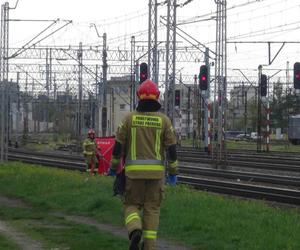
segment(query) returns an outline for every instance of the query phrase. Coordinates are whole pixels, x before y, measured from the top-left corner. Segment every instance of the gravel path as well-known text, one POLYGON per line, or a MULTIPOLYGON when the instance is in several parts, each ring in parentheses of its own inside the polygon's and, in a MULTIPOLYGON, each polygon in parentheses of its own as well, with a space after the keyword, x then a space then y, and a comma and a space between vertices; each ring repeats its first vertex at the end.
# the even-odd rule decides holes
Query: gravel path
MULTIPOLYGON (((94 219, 90 217, 81 216, 67 215, 63 213, 53 213, 51 214, 58 217, 62 217, 66 220, 79 224, 83 224, 92 226, 96 227, 99 231, 103 231, 108 232, 114 235, 119 237, 128 238, 126 230, 122 227, 118 227, 113 225, 100 223, 94 219)), ((13 241, 20 246, 22 250, 40 250, 44 249, 41 243, 37 241, 31 239, 23 233, 17 231, 13 228, 9 226, 6 222, 0 221, 0 234, 2 234, 13 241)), ((162 239, 158 239, 157 250, 190 250, 192 249, 181 245, 174 244, 170 241, 167 241, 162 239)), ((5 206, 12 207, 25 207, 23 208, 30 207, 20 199, 15 199, 6 197, 0 195, 0 204, 4 204, 5 206)))
POLYGON ((30 238, 22 232, 16 230, 10 226, 5 222, 4 221, 0 221, 0 234, 1 234, 5 236, 10 240, 15 242, 15 244, 19 246, 22 250, 40 250, 44 249, 41 242, 34 240, 30 238))

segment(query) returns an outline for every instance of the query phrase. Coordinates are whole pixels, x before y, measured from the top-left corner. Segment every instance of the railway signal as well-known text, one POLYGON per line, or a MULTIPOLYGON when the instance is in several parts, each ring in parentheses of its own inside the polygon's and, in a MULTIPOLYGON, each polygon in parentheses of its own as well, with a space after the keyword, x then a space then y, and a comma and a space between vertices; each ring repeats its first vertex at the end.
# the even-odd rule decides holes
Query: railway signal
POLYGON ((176 107, 180 107, 180 90, 175 90, 175 107, 178 106, 176 107))
POLYGON ((148 67, 147 63, 141 63, 140 66, 140 79, 139 83, 141 84, 143 82, 147 79, 148 79, 148 67))
POLYGON ((261 96, 263 97, 267 96, 267 76, 265 74, 261 74, 260 89, 261 96))
POLYGON ((206 65, 202 65, 200 68, 199 81, 200 86, 200 90, 207 90, 208 86, 208 70, 206 65))
POLYGON ((300 89, 300 63, 298 62, 297 61, 294 65, 294 88, 296 89, 300 89))

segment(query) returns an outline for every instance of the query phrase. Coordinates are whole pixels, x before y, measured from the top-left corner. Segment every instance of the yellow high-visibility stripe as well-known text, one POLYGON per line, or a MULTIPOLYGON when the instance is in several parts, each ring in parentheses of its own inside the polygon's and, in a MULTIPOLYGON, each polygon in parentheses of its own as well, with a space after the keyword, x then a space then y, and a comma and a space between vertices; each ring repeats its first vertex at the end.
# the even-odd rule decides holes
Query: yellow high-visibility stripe
POLYGON ((177 159, 175 162, 171 162, 169 163, 170 167, 177 167, 178 163, 177 159))
POLYGON ((148 230, 144 230, 143 233, 144 238, 149 239, 156 239, 157 237, 157 231, 148 230))
POLYGON ((136 160, 136 128, 131 128, 131 158, 132 160, 136 160))
POLYGON ((136 213, 132 213, 127 216, 125 222, 126 225, 132 221, 132 220, 136 219, 140 220, 140 215, 139 217, 138 213, 134 212, 136 213))
POLYGON ((127 165, 125 168, 125 170, 126 172, 131 171, 164 171, 164 166, 160 165, 127 165))
POLYGON ((161 140, 160 142, 161 133, 161 129, 157 129, 156 131, 156 135, 155 148, 156 158, 159 160, 161 160, 160 149, 161 140))

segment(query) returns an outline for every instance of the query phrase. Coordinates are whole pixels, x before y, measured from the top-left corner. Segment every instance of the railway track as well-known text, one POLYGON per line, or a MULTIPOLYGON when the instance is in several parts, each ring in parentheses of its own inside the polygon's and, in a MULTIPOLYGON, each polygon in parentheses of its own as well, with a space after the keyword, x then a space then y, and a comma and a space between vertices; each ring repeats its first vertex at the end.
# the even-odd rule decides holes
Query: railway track
MULTIPOLYGON (((245 152, 235 151, 236 152, 229 151, 227 154, 226 166, 235 166, 240 168, 244 168, 263 169, 274 171, 283 171, 300 172, 300 157, 296 154, 289 154, 263 153, 258 153, 254 151, 245 152)), ((197 163, 201 163, 214 164, 211 156, 204 152, 193 150, 178 150, 178 157, 180 161, 197 163)))
MULTIPOLYGON (((261 174, 250 172, 233 171, 227 170, 218 170, 201 166, 201 164, 190 166, 188 162, 187 162, 179 166, 181 175, 179 175, 178 179, 180 183, 191 185, 198 189, 225 194, 234 195, 251 198, 268 200, 296 205, 300 205, 300 191, 298 190, 300 186, 300 177, 285 176, 265 174, 261 174)), ((14 150, 9 152, 8 157, 9 161, 21 161, 27 163, 36 164, 72 170, 85 171, 85 165, 82 157, 75 155, 44 153, 35 153, 19 150, 14 150)))

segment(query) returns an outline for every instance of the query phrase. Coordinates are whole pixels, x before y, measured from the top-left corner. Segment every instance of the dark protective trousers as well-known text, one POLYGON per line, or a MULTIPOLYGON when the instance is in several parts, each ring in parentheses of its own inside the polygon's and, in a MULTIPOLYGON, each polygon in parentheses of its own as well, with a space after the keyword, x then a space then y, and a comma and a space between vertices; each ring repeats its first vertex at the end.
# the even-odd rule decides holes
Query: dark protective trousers
POLYGON ((125 224, 129 234, 134 230, 139 229, 143 231, 144 250, 152 250, 156 249, 155 245, 156 245, 157 232, 159 223, 160 205, 162 200, 163 192, 163 181, 159 179, 160 180, 146 179, 130 179, 126 176, 126 185, 125 189, 124 202, 125 224))

